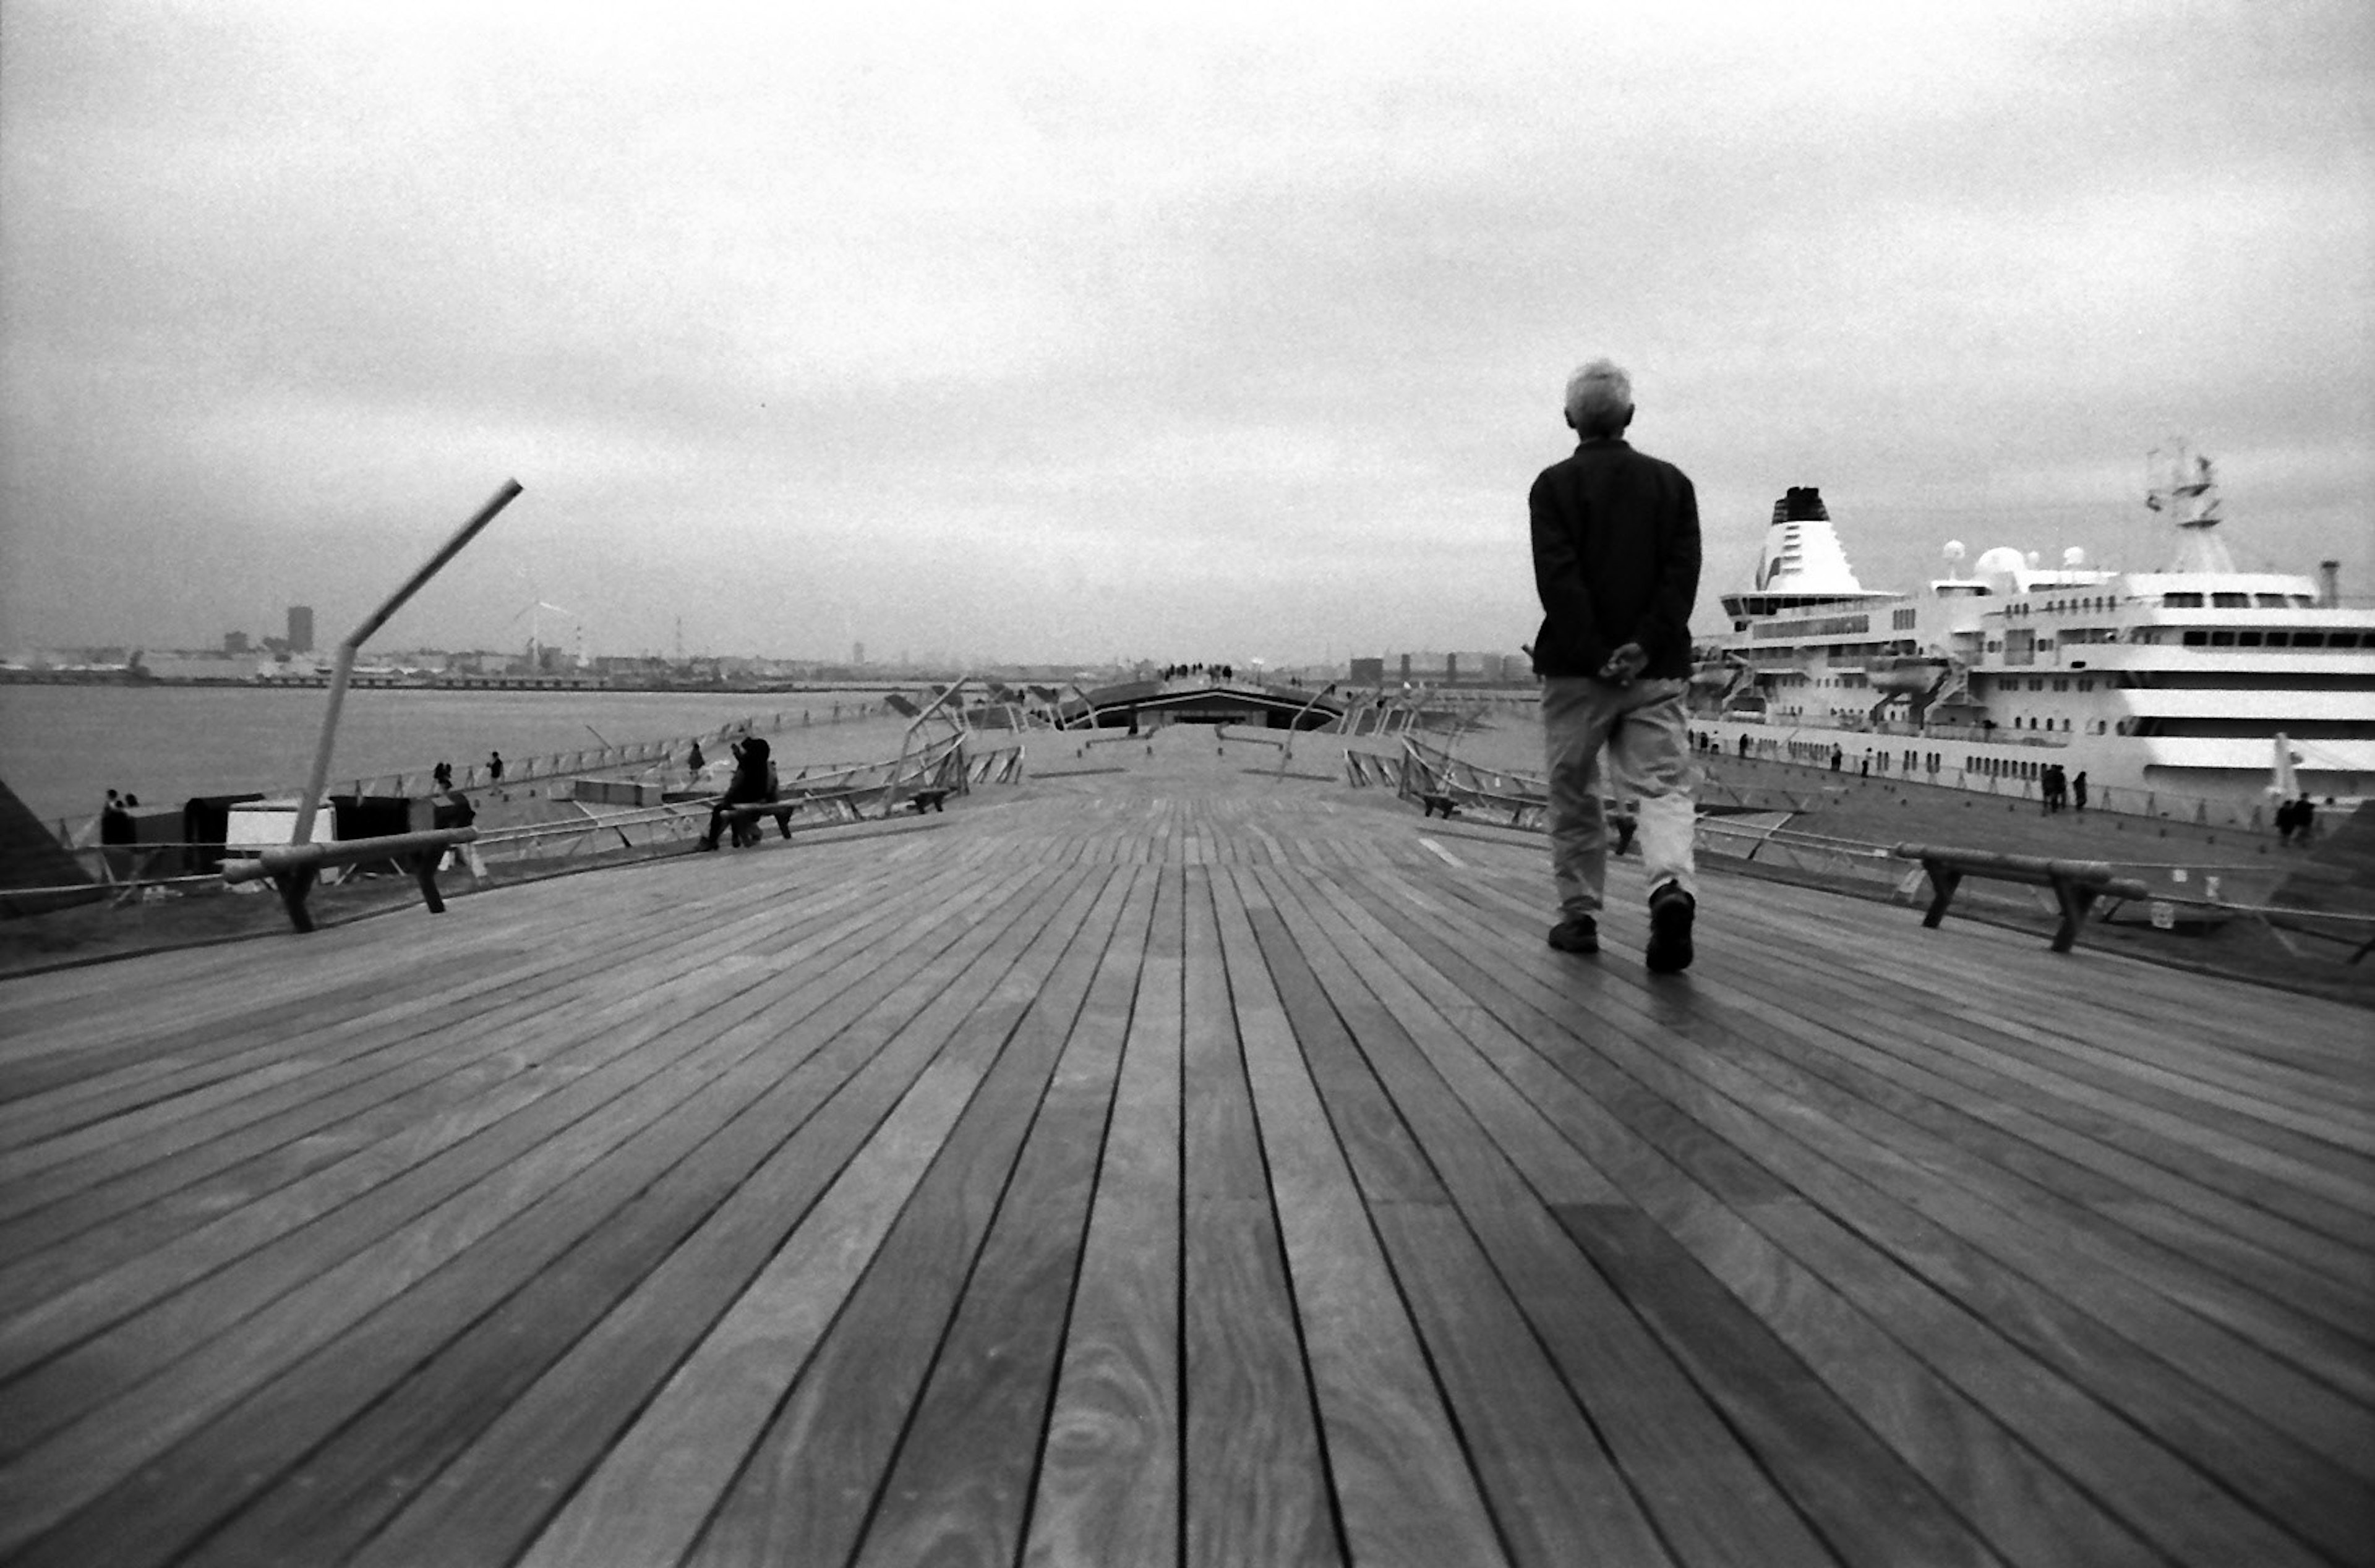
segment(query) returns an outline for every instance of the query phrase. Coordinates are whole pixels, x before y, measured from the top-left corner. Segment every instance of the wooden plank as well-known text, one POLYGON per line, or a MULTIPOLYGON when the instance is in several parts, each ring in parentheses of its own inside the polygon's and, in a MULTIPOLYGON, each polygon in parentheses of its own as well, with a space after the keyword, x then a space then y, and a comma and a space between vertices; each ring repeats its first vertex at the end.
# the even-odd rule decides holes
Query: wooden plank
MULTIPOLYGON (((1469 930, 1463 915, 1422 931, 1392 910, 1373 903, 1372 910, 1471 998, 1489 1001, 1494 1016, 1528 1047, 1522 1055, 1507 1054, 1490 1036, 1478 1041, 1503 1071, 1576 1138, 1625 1196, 1657 1220, 1748 1306, 1920 1476, 1977 1526, 1993 1548, 2015 1562, 2148 1562, 2158 1557, 1968 1399, 1899 1347, 1880 1326, 1762 1234, 1744 1213, 1719 1201, 1586 1088, 1558 1068, 1584 1053, 1572 1024, 1590 1020, 1593 995, 1632 990, 1643 982, 1564 961, 1530 941, 1518 947, 1507 922, 1469 930), (1457 930, 1457 945, 1446 941, 1446 924, 1457 930)), ((1756 1217, 1802 1202, 1784 1195, 1750 1207, 1756 1217)), ((1438 884, 1448 893, 1463 890, 1447 878, 1438 884)))
MULTIPOLYGON (((1598 1561, 1648 1565, 1673 1562, 1545 1350, 1508 1296, 1483 1253, 1454 1211, 1432 1206, 1395 1202, 1373 1211, 1387 1251, 1404 1287, 1514 1562, 1547 1568, 1598 1561)), ((1767 1544, 1766 1562, 1790 1561, 1787 1538, 1767 1544)))
POLYGON ((656 937, 666 927, 647 930, 584 956, 561 949, 537 965, 539 974, 496 975, 459 988, 454 995, 401 998, 351 1030, 242 1042, 252 1068, 232 1078, 211 1077, 194 1091, 162 1098, 148 1095, 129 1114, 0 1157, 0 1212, 18 1213, 124 1168, 126 1161, 160 1159, 233 1125, 303 1102, 370 1070, 372 1051, 408 1040, 423 1040, 467 1020, 481 1035, 499 1032, 506 1045, 521 1043, 567 1019, 597 1013, 622 996, 615 978, 639 949, 669 971, 697 966, 666 961, 668 946, 689 950, 715 938, 700 926, 656 937), (505 999, 492 1014, 475 999, 499 989, 505 999))
MULTIPOLYGON (((633 1007, 580 1019, 583 1044, 524 1067, 443 1116, 429 1120, 176 1239, 165 1247, 52 1297, 0 1327, 0 1367, 16 1370, 189 1282, 206 1278, 206 1308, 194 1297, 181 1304, 176 1331, 148 1330, 142 1338, 151 1353, 203 1331, 203 1311, 225 1321, 273 1292, 275 1283, 336 1260, 321 1232, 297 1237, 300 1228, 327 1217, 337 1233, 367 1241, 371 1215, 433 1203, 452 1184, 413 1174, 443 1150, 462 1145, 476 1161, 448 1167, 450 1173, 490 1168, 524 1138, 531 1139, 608 1087, 640 1077, 635 1053, 651 1043, 675 1038, 679 1049, 699 1046, 700 1036, 686 1032, 687 1019, 709 1019, 718 1031, 766 1005, 782 982, 768 971, 710 966, 644 986, 633 1007), (232 1274, 216 1272, 236 1259, 232 1274)), ((119 1377, 133 1370, 120 1350, 97 1351, 119 1377)), ((64 1414, 58 1395, 48 1393, 47 1414, 64 1414)))
MULTIPOLYGON (((1955 1315, 1904 1272, 1922 1254, 1901 1237, 1889 1256, 1851 1242, 1810 1209, 1775 1205, 1753 1213, 1752 1220, 1858 1300, 1871 1302, 1897 1334, 1973 1396, 2105 1497, 2118 1502, 2136 1529, 2157 1537, 2169 1551, 2244 1551, 2289 1562, 2298 1547, 2215 1497, 2192 1497, 2178 1524, 2173 1499, 2188 1496, 2184 1471, 2153 1447, 2133 1442, 2127 1427, 2108 1419, 2082 1395, 2009 1351, 1995 1331, 1955 1315)), ((1595 1043, 1621 1070, 1655 1088, 1699 1121, 1726 1121, 1722 1103, 1669 1067, 1672 1059, 1692 1057, 1684 1039, 1666 1031, 1651 1051, 1622 1033, 1604 1033, 1595 1043)), ((1569 1071, 1601 1098, 1629 1099, 1633 1089, 1578 1057, 1569 1071)), ((1811 1197, 1836 1203, 1836 1194, 1817 1187, 1811 1197)))
MULTIPOLYGON (((1247 1066, 1348 1556, 1363 1563, 1488 1563, 1507 1561, 1363 1206, 1360 1192, 1307 1064, 1282 1040, 1245 1040, 1247 1066)), ((1247 900, 1249 924, 1281 932, 1275 911, 1247 900)), ((1260 949, 1275 982, 1283 952, 1264 942, 1260 949)))
MULTIPOLYGON (((253 1315, 201 1354, 186 1356, 124 1398, 113 1400, 0 1474, 0 1535, 13 1541, 53 1522, 263 1382, 329 1341, 337 1332, 448 1259, 632 1130, 643 1112, 631 1087, 615 1103, 598 1074, 580 1079, 550 1098, 558 1102, 584 1086, 594 1085, 592 1115, 553 1118, 549 1127, 559 1135, 537 1143, 520 1136, 422 1169, 442 1202, 253 1315), (473 1195, 467 1186, 490 1175, 499 1176, 489 1195, 473 1195)), ((645 1099, 653 1108, 697 1086, 651 1079, 658 1062, 640 1064, 645 1099)), ((341 1211, 342 1229, 367 1233, 384 1220, 341 1211)), ((175 1327, 158 1339, 165 1355, 194 1341, 175 1327)), ((148 1354, 150 1339, 136 1338, 127 1345, 148 1354)), ((33 1380, 29 1377, 6 1390, 20 1395, 33 1380)), ((407 1213, 418 1201, 409 1198, 393 1213, 407 1213)))
POLYGON ((1152 906, 1153 874, 1116 867, 1114 884, 1125 896, 1003 1202, 892 1467, 855 1562, 897 1568, 918 1562, 1010 1562, 1019 1555, 1073 1291, 1084 1248, 1097 1164, 1118 1084, 1123 1043, 1152 906))
POLYGON ((1162 871, 1125 1044, 1114 1114, 1107 1132, 1022 1560, 1031 1563, 1153 1562, 1176 1556, 1181 1527, 1179 1366, 1182 879, 1176 870, 1162 871))
POLYGON ((1059 961, 1079 936, 1107 878, 1101 872, 1081 885, 987 997, 962 1023, 935 1067, 981 1059, 979 1088, 950 1127, 921 1179, 704 1526, 687 1564, 733 1563, 805 1556, 826 1562, 845 1562, 855 1548, 991 1222, 1109 928, 1096 925, 1081 961, 1065 970, 1059 961))
MULTIPOLYGON (((639 1005, 586 1016, 577 1029, 599 1018, 599 1052, 518 1043, 490 1055, 482 1041, 448 1032, 445 1044, 257 1126, 253 1124, 210 1146, 208 1159, 157 1161, 112 1183, 103 1202, 61 1203, 7 1231, 10 1243, 38 1241, 45 1230, 33 1221, 66 1210, 116 1220, 62 1247, 9 1249, 0 1274, 0 1302, 21 1313, 31 1300, 47 1297, 46 1306, 0 1335, 0 1362, 8 1359, 5 1345, 45 1316, 92 1329, 142 1299, 124 1276, 135 1272, 161 1290, 347 1200, 530 1102, 558 1078, 592 1067, 671 1026, 671 991, 645 986, 639 1005), (145 1196, 153 1200, 136 1215, 122 1209, 145 1196), (212 1182, 196 1179, 207 1169, 228 1167, 212 1182), (266 1193, 277 1194, 268 1207, 248 1208, 266 1193), (119 1263, 127 1266, 105 1279, 93 1279, 119 1263)), ((896 906, 885 906, 871 922, 819 932, 781 950, 779 974, 832 958, 836 949, 882 937, 896 906)), ((708 1017, 730 1025, 735 1012, 774 1004, 766 989, 778 982, 763 971, 735 971, 729 963, 720 973, 740 973, 744 991, 707 1008, 708 1017)), ((722 946, 711 968, 732 955, 722 946)))
POLYGON ((668 1560, 690 1548, 782 1397, 809 1355, 980 1082, 989 1063, 980 1055, 940 1055, 940 1051, 1021 948, 1039 936, 1039 922, 1027 919, 999 936, 975 969, 987 976, 979 984, 947 990, 928 1004, 911 1027, 931 1060, 762 1271, 619 1441, 521 1560, 525 1565, 574 1564, 605 1554, 637 1562, 668 1560))
MULTIPOLYGON (((1552 1355, 1613 1457, 1620 1481, 1612 1484, 1587 1449, 1565 1446, 1561 1462, 1577 1471, 1565 1518, 1555 1510, 1531 1527, 1563 1539, 1627 1542, 1640 1527, 1617 1499, 1628 1485, 1682 1560, 1694 1563, 1817 1563, 1829 1556, 1768 1480, 1762 1460, 1743 1451, 1712 1409, 1553 1226, 1539 1193, 1570 1190, 1572 1152, 1552 1157, 1530 1137, 1516 1146, 1535 1188, 1531 1192, 1431 1067, 1441 1057, 1462 1055, 1448 1039, 1456 1031, 1426 1027, 1431 1006, 1412 988, 1393 984, 1399 965, 1360 966, 1388 1009, 1365 1043, 1396 1102, 1456 1197, 1462 1216, 1552 1355)), ((1306 908, 1331 935, 1344 927, 1320 911, 1338 907, 1329 882, 1298 882, 1306 908)), ((1397 1268, 1420 1273, 1440 1267, 1440 1258, 1397 1259, 1397 1268)), ((1613 1200, 1613 1189, 1596 1176, 1583 1190, 1613 1200)), ((1458 1353, 1438 1348, 1438 1362, 1458 1353)), ((1523 1455, 1521 1438, 1506 1444, 1523 1455)), ((1511 1481, 1521 1496, 1534 1490, 1511 1481)))
POLYGON ((838 1038, 823 1042, 821 1055, 794 1067, 786 1053, 772 1050, 758 1065, 770 1085, 730 1126, 600 1232, 464 1336, 337 1434, 331 1455, 316 1451, 255 1505, 210 1538, 192 1563, 319 1562, 339 1560, 405 1499, 384 1480, 388 1469, 425 1480, 663 1260, 745 1182, 873 1050, 870 1041, 854 1049, 838 1038))
MULTIPOLYGON (((490 1409, 482 1428, 467 1432, 467 1445, 421 1489, 361 1550, 356 1561, 389 1567, 492 1555, 507 1561, 523 1549, 559 1501, 579 1483, 762 1270, 911 1085, 938 1041, 930 1031, 909 1028, 927 997, 940 996, 980 962, 999 925, 987 921, 951 938, 922 970, 889 969, 868 975, 850 1007, 797 1019, 791 1029, 824 1041, 813 1079, 815 1112, 656 1269, 515 1397, 490 1409)), ((372 1452, 366 1444, 354 1461, 367 1480, 372 1452)))

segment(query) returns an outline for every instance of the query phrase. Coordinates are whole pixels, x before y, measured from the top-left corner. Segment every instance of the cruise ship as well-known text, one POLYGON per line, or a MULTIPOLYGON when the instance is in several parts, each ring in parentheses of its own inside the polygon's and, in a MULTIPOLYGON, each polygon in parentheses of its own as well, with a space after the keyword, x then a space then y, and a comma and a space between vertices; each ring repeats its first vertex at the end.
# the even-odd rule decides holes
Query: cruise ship
POLYGON ((1990 548, 1967 565, 1961 542, 1945 545, 1946 574, 1916 594, 1867 590, 1858 581, 1816 488, 1791 487, 1775 505, 1753 589, 1723 596, 1731 631, 1700 650, 1692 702, 1702 744, 1976 790, 2036 794, 2056 763, 2067 782, 2084 775, 2097 802, 2160 815, 2229 816, 2299 795, 2344 807, 2375 793, 2375 608, 2342 603, 2335 561, 2314 576, 2238 571, 2219 534, 2221 513, 2213 465, 2179 442, 2156 451, 2146 504, 2169 525, 2172 560, 2163 571, 2097 570, 2075 548, 2050 567, 2013 548, 1990 548))

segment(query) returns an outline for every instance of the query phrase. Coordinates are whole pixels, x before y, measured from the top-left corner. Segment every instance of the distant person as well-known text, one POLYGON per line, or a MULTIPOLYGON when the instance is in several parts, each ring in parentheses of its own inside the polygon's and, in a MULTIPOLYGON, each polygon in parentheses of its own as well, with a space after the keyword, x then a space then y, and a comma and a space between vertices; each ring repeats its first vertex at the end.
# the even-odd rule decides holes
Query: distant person
POLYGON ((500 784, 503 777, 504 770, 503 760, 499 751, 491 749, 487 766, 490 783, 500 784))
POLYGON ((2082 769, 2074 778, 2071 784, 2071 796, 2075 813, 2082 814, 2086 810, 2088 799, 2088 784, 2086 772, 2082 769))
POLYGON ((1566 385, 1565 419, 1578 439, 1575 453, 1540 474, 1529 496, 1531 551, 1544 621, 1534 643, 1547 761, 1548 822, 1560 919, 1547 936, 1551 947, 1577 954, 1598 950, 1597 917, 1604 902, 1607 841, 1598 755, 1606 747, 1612 771, 1634 799, 1650 905, 1647 965, 1654 973, 1677 973, 1692 963, 1695 911, 1694 818, 1684 699, 1692 667, 1689 623, 1702 560, 1695 488, 1678 467, 1636 452, 1623 437, 1635 413, 1629 377, 1605 359, 1576 371, 1566 385))
POLYGON ((451 766, 448 761, 441 760, 432 769, 432 792, 442 794, 452 791, 453 782, 451 766))
POLYGON ((2280 845, 2289 846, 2298 825, 2298 801, 2284 800, 2275 808, 2275 821, 2279 834, 2280 845))
POLYGON ((699 742, 696 738, 691 745, 687 760, 689 775, 696 784, 706 764, 703 751, 699 742))
POLYGON ((127 801, 111 787, 107 792, 98 823, 102 862, 112 881, 124 879, 130 875, 131 860, 125 847, 136 842, 136 829, 126 808, 127 801))

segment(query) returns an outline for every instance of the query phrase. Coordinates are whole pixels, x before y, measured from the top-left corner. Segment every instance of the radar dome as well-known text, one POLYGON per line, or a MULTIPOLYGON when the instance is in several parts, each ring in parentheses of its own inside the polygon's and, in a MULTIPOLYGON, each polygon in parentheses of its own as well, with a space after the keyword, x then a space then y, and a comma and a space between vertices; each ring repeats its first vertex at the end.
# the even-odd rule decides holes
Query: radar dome
POLYGON ((1943 551, 1944 559, 1950 562, 1960 562, 1966 556, 1966 547, 1961 540, 1950 540, 1944 546, 1943 551))
POLYGON ((2083 548, 2074 546, 2064 548, 2062 558, 2064 568, 2074 569, 2083 568, 2086 563, 2086 552, 2083 548))
POLYGON ((1989 549, 1982 553, 1975 564, 1975 570, 1981 574, 2011 574, 2024 570, 2027 563, 2019 550, 2011 547, 1999 546, 1989 549))
POLYGON ((2026 564, 2032 568, 2036 567, 2039 564, 2040 559, 2038 552, 2033 550, 2026 553, 2026 564))

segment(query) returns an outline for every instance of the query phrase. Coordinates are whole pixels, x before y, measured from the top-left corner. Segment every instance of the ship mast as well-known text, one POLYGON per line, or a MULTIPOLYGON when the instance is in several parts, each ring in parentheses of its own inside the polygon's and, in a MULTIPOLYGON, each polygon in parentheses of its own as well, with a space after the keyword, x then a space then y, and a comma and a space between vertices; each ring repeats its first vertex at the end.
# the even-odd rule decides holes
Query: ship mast
POLYGON ((2233 573, 2235 567, 2223 541, 2215 533, 2222 517, 2211 458, 2192 454, 2181 437, 2149 454, 2151 485, 2145 501, 2147 509, 2168 515, 2180 530, 2180 555, 2172 569, 2180 572, 2233 573))

